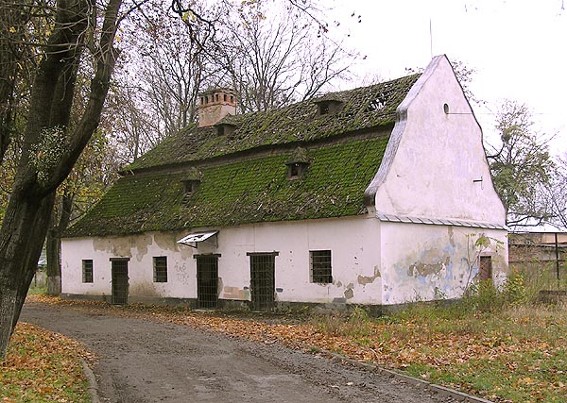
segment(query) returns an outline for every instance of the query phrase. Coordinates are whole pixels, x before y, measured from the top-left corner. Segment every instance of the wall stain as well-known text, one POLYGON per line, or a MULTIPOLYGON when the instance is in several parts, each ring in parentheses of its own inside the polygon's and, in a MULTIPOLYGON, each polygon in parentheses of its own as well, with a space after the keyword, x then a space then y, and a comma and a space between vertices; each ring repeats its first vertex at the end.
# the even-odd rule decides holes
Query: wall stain
POLYGON ((93 241, 93 248, 97 251, 105 252, 115 257, 132 257, 132 250, 136 250, 138 252, 136 256, 137 260, 140 261, 148 251, 148 246, 152 244, 152 236, 148 234, 124 237, 94 238, 93 241))
POLYGON ((454 238, 454 231, 452 226, 449 226, 448 229, 449 242, 452 247, 455 247, 456 245, 454 238))
POLYGON ((223 298, 228 299, 250 300, 250 291, 248 290, 244 290, 237 287, 233 287, 225 286, 223 289, 223 298))
POLYGON ((364 285, 373 283, 377 278, 381 278, 381 274, 378 266, 374 266, 374 275, 372 276, 365 276, 359 275, 357 281, 359 285, 364 285))
POLYGON ((434 275, 439 273, 448 266, 450 265, 451 261, 449 256, 447 256, 444 261, 442 261, 435 263, 428 263, 416 262, 410 265, 408 271, 408 276, 415 277, 425 277, 430 275, 434 275))
POLYGON ((146 283, 139 283, 129 287, 129 294, 132 296, 155 297, 161 297, 161 296, 155 289, 153 285, 154 284, 146 283))
POLYGON ((162 249, 166 250, 175 251, 174 252, 178 250, 178 244, 176 243, 177 239, 176 234, 168 232, 169 233, 154 233, 154 242, 162 249))

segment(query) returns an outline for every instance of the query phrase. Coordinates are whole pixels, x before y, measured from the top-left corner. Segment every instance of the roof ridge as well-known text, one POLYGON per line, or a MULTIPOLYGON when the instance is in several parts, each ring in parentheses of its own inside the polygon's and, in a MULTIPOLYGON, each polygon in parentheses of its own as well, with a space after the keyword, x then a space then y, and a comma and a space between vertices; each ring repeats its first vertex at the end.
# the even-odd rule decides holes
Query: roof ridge
POLYGON ((396 109, 421 74, 414 74, 364 87, 328 93, 341 98, 343 105, 337 113, 319 114, 315 99, 307 100, 274 109, 226 117, 219 123, 230 123, 237 126, 229 135, 219 134, 214 126, 202 127, 189 126, 168 137, 152 150, 125 168, 126 171, 134 171, 138 169, 207 159, 272 145, 307 142, 314 140, 338 136, 345 133, 367 130, 394 124, 396 120, 396 109))

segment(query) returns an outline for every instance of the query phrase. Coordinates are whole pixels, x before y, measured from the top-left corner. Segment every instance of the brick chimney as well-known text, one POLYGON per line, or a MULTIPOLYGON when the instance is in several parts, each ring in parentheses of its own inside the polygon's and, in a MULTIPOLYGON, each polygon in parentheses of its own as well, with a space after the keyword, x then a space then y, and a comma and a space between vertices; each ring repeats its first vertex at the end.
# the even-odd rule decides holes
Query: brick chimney
POLYGON ((232 115, 236 114, 237 103, 235 94, 232 90, 225 88, 218 88, 206 91, 200 94, 200 103, 198 107, 198 126, 201 127, 214 125, 227 115, 232 115))

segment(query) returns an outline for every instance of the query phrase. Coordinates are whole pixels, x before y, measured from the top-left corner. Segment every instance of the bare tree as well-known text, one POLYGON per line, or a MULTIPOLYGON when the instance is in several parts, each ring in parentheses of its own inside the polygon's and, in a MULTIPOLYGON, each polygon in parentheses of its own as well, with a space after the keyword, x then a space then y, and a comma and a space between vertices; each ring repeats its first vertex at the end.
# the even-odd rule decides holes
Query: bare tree
POLYGON ((110 94, 107 114, 114 124, 108 126, 120 148, 124 162, 130 162, 158 143, 164 137, 177 131, 195 121, 198 94, 214 67, 209 63, 210 57, 208 46, 213 43, 210 31, 215 27, 209 22, 218 20, 215 9, 196 9, 190 12, 174 1, 174 9, 179 11, 185 24, 179 24, 179 15, 171 12, 166 5, 159 3, 146 6, 142 16, 128 23, 128 30, 137 34, 125 36, 127 48, 110 94), (192 22, 196 15, 207 17, 207 25, 202 29, 196 29, 192 22))
POLYGON ((220 67, 219 81, 229 82, 239 96, 241 112, 268 110, 292 103, 312 98, 335 79, 346 75, 352 54, 350 54, 324 34, 321 24, 309 12, 313 9, 298 6, 291 1, 282 8, 268 9, 260 3, 235 13, 230 13, 223 32, 223 46, 217 49, 218 53, 217 62, 221 62, 220 67))

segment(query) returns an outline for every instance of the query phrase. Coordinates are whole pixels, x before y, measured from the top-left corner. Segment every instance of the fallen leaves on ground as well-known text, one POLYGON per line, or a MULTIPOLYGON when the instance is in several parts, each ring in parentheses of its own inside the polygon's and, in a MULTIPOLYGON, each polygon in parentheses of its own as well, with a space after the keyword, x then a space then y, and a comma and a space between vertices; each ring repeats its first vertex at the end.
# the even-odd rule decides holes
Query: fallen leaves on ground
POLYGON ((289 316, 241 315, 228 315, 217 312, 195 312, 185 309, 136 305, 117 307, 97 301, 72 301, 42 296, 35 296, 30 300, 42 303, 68 305, 91 311, 102 311, 106 313, 146 318, 220 332, 233 336, 270 344, 278 342, 292 348, 311 352, 328 351, 341 354, 349 358, 403 371, 430 381, 461 389, 499 402, 516 401, 529 402, 560 401, 567 393, 567 315, 544 311, 512 312, 508 315, 494 316, 482 315, 459 319, 451 318, 412 317, 393 321, 366 319, 363 324, 350 322, 344 316, 325 317, 325 324, 316 319, 291 320, 289 316))
POLYGON ((81 357, 86 359, 90 357, 86 350, 77 342, 62 335, 45 330, 30 324, 19 322, 11 339, 5 363, 0 363, 0 402, 4 403, 19 402, 88 402, 87 383, 82 368, 81 357))

